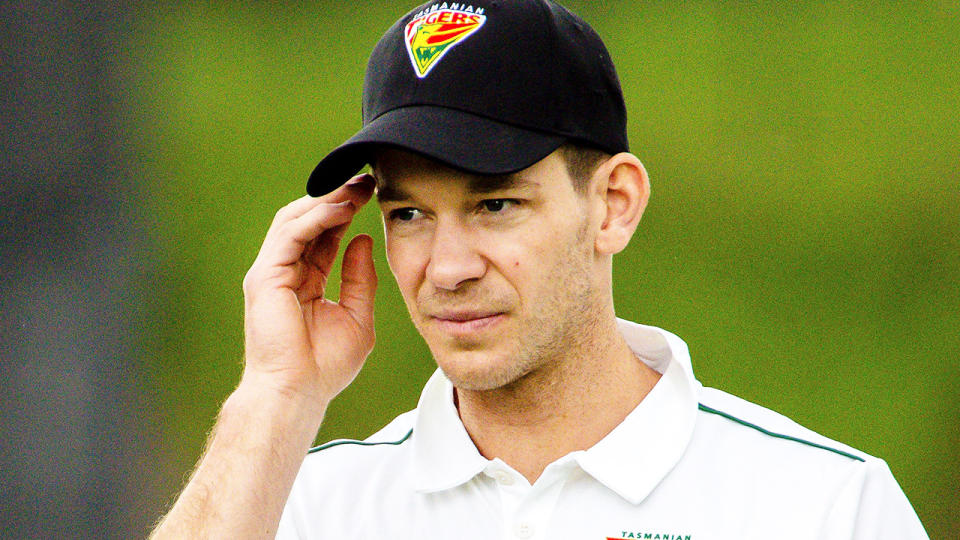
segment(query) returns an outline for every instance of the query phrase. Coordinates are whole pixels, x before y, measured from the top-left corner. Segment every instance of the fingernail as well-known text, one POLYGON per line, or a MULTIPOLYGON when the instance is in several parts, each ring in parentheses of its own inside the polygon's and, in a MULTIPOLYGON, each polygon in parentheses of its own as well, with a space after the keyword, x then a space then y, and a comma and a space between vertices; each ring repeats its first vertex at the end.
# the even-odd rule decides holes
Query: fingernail
POLYGON ((375 180, 373 176, 369 174, 364 174, 350 180, 346 185, 355 186, 363 184, 368 184, 372 185, 375 184, 375 180))

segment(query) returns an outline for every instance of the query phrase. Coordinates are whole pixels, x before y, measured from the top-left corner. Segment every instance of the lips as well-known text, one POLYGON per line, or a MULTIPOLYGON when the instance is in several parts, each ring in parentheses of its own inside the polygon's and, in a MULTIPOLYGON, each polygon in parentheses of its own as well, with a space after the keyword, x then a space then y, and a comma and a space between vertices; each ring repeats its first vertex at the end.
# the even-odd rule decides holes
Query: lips
POLYGON ((444 332, 456 336, 466 337, 496 326, 505 316, 503 312, 470 310, 468 311, 444 311, 430 316, 431 320, 444 332))
POLYGON ((463 322, 487 318, 499 314, 499 312, 491 311, 467 310, 469 311, 444 311, 430 316, 433 318, 444 321, 463 322))

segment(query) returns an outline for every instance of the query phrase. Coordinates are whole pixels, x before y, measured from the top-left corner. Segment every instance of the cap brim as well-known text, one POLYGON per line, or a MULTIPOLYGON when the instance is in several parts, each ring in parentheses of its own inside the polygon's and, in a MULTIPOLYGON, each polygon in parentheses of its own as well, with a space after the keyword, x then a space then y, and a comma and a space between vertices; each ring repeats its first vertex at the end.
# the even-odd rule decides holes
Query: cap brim
POLYGON ((315 197, 331 192, 341 186, 367 164, 372 162, 377 147, 387 145, 418 153, 451 167, 473 174, 487 175, 512 173, 528 167, 541 160, 566 141, 564 137, 504 124, 466 112, 435 106, 410 106, 387 112, 371 122, 320 161, 310 176, 307 185, 308 194, 315 197))

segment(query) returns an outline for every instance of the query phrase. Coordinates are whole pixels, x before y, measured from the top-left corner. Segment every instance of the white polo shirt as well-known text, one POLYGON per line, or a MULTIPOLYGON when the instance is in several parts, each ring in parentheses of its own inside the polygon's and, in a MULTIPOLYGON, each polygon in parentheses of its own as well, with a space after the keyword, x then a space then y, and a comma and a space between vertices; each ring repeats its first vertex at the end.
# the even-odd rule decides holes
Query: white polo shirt
POLYGON ((574 452, 549 465, 533 485, 503 461, 481 456, 463 427, 453 401, 453 386, 438 370, 426 384, 417 409, 400 416, 366 441, 335 441, 312 450, 302 466, 282 517, 277 538, 384 539, 506 539, 571 540, 650 539, 654 540, 779 539, 827 540, 842 539, 928 539, 915 513, 884 462, 812 432, 778 414, 715 389, 703 388, 693 375, 687 345, 676 336, 660 329, 620 320, 620 329, 635 354, 663 376, 652 390, 615 430, 588 450, 574 452))

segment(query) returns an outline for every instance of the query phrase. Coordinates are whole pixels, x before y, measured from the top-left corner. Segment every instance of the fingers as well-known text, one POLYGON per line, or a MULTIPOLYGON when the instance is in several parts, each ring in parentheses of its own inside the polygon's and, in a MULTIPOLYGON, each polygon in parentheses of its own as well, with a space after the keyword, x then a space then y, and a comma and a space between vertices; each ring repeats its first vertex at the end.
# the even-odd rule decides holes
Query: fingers
POLYGON ((278 211, 271 228, 300 217, 317 206, 324 204, 335 204, 350 201, 358 208, 364 205, 372 195, 375 184, 373 177, 368 174, 363 174, 354 177, 335 191, 321 197, 305 196, 293 201, 278 211))
POLYGON ((375 295, 377 284, 377 279, 372 256, 373 239, 367 235, 359 235, 352 239, 345 251, 342 264, 340 298, 339 303, 352 317, 359 325, 372 332, 373 326, 375 295))
POLYGON ((299 261, 308 243, 317 238, 324 251, 336 253, 339 236, 335 234, 329 235, 323 234, 345 226, 353 219, 357 209, 350 200, 335 204, 318 204, 299 217, 272 228, 264 242, 261 252, 262 260, 271 265, 285 266, 299 261))
POLYGON ((342 235, 360 207, 369 201, 373 193, 375 183, 371 175, 358 175, 332 193, 319 198, 305 197, 295 200, 279 210, 268 231, 260 251, 244 282, 244 289, 255 288, 266 279, 278 286, 296 288, 302 281, 300 261, 302 257, 325 274, 328 273, 337 252, 342 235))
POLYGON ((350 223, 345 223, 325 230, 316 238, 307 245, 301 258, 313 268, 319 269, 321 273, 325 275, 329 274, 334 260, 339 249, 341 240, 347 229, 350 223))
MULTIPOLYGON (((375 184, 371 176, 366 174, 356 176, 334 192, 318 198, 306 196, 292 202, 277 212, 276 216, 266 236, 261 253, 270 256, 271 263, 285 265, 297 261, 303 253, 306 245, 316 239, 325 246, 320 251, 324 254, 332 250, 335 255, 340 237, 352 218, 359 209, 370 200, 375 184), (338 234, 325 235, 325 232, 341 226, 338 234)), ((325 266, 317 263, 318 268, 325 266)))
POLYGON ((337 203, 346 200, 353 200, 359 208, 369 200, 373 193, 375 185, 375 180, 373 176, 369 174, 360 174, 352 178, 339 188, 330 193, 318 198, 327 202, 337 203))

